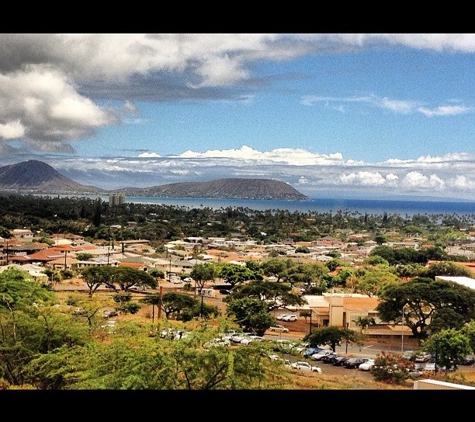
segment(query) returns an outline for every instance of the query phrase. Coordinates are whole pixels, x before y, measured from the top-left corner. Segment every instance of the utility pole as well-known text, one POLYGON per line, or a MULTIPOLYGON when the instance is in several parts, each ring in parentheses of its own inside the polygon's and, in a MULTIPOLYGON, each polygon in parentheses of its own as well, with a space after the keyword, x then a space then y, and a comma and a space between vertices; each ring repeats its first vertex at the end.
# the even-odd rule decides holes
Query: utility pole
POLYGON ((309 331, 309 335, 311 334, 312 330, 312 317, 313 311, 310 307, 310 318, 309 331))

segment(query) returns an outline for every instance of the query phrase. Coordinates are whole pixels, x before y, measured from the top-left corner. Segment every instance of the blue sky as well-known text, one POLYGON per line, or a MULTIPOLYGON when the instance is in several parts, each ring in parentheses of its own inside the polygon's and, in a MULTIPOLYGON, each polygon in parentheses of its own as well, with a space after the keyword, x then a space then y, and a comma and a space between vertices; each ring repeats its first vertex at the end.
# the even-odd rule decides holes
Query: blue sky
POLYGON ((475 34, 216 34, 0 34, 0 166, 36 159, 43 161, 77 182, 110 189, 132 186, 145 187, 177 182, 201 181, 232 177, 265 178, 284 181, 310 197, 440 199, 475 200, 475 34))

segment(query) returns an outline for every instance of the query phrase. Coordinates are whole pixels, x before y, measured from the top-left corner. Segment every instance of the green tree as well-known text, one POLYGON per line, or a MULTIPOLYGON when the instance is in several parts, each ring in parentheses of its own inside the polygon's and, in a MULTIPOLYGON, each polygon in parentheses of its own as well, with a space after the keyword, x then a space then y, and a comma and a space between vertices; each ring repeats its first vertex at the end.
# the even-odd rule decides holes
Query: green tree
POLYGON ((304 341, 308 341, 311 347, 317 347, 323 345, 327 345, 331 347, 334 352, 336 350, 336 346, 340 346, 342 340, 353 342, 358 342, 360 339, 359 335, 355 331, 347 329, 334 326, 329 326, 327 327, 319 327, 315 329, 304 337, 304 341))
POLYGON ((364 334, 365 329, 369 327, 371 325, 375 325, 376 323, 375 319, 373 317, 369 317, 365 316, 366 317, 358 316, 354 321, 357 326, 361 327, 362 333, 364 334))
POLYGON ((276 277, 278 283, 281 277, 286 271, 290 267, 296 265, 291 259, 279 259, 275 258, 264 262, 260 265, 264 274, 263 275, 276 277))
POLYGON ((77 254, 76 257, 79 261, 86 261, 90 260, 93 256, 92 254, 85 252, 81 252, 77 254))
POLYGON ((225 282, 231 284, 232 288, 239 284, 243 283, 248 280, 255 279, 255 272, 246 266, 230 263, 225 263, 220 265, 217 275, 225 282))
POLYGON ((471 348, 471 353, 475 353, 475 320, 472 320, 464 326, 461 330, 464 335, 469 339, 469 343, 471 348))
POLYGON ((437 313, 447 309, 452 309, 458 316, 451 321, 445 319, 452 314, 448 312, 444 313, 444 326, 458 327, 460 323, 460 316, 467 323, 475 317, 475 291, 464 286, 445 281, 435 280, 428 278, 418 277, 400 284, 389 284, 381 291, 380 300, 376 308, 382 321, 400 324, 403 313, 405 318, 404 322, 411 330, 415 338, 426 339, 431 333, 431 323, 437 313))
POLYGON ((121 290, 125 292, 129 291, 133 287, 150 288, 155 289, 158 285, 157 280, 145 271, 129 267, 113 267, 112 277, 109 280, 104 282, 107 286, 115 290, 121 290))
POLYGON ((457 367, 471 351, 470 341, 468 337, 463 334, 460 330, 452 329, 443 330, 436 334, 434 334, 427 340, 422 343, 423 349, 435 356, 436 364, 445 369, 446 373, 451 368, 457 369, 457 367))
POLYGON ((112 277, 114 273, 114 267, 108 266, 93 266, 84 268, 81 272, 83 280, 88 288, 89 292, 89 296, 92 297, 94 292, 101 286, 105 284, 111 283, 112 277))
POLYGON ((36 364, 35 368, 43 370, 45 380, 52 379, 59 373, 66 382, 63 388, 70 390, 197 390, 236 390, 259 389, 279 389, 283 381, 290 379, 282 364, 268 359, 266 351, 268 346, 259 342, 254 342, 245 347, 228 347, 222 346, 207 348, 202 346, 220 334, 214 330, 203 328, 194 330, 193 334, 178 341, 149 337, 150 327, 139 327, 131 323, 111 337, 109 343, 93 342, 86 347, 73 349, 69 352, 64 349, 56 351, 60 358, 51 354, 43 356, 36 364), (69 364, 61 366, 60 362, 66 360, 69 364))
POLYGON ((234 317, 234 321, 247 332, 253 332, 260 336, 263 336, 266 330, 275 322, 275 318, 270 314, 266 302, 256 298, 242 298, 240 299, 235 299, 229 302, 227 306, 227 315, 234 317))
POLYGON ((182 313, 186 311, 190 311, 198 306, 198 301, 194 298, 188 294, 176 292, 168 292, 163 294, 162 300, 160 305, 168 320, 172 315, 176 317, 182 313))
POLYGON ((214 282, 216 277, 218 276, 218 272, 216 266, 211 263, 207 263, 203 264, 198 264, 194 265, 189 275, 194 279, 198 289, 198 291, 201 295, 201 292, 207 282, 214 282))
POLYGON ((10 384, 16 386, 22 386, 31 383, 25 371, 26 366, 39 355, 48 353, 63 345, 71 346, 83 343, 87 328, 80 324, 76 324, 71 315, 63 312, 54 306, 54 293, 45 286, 30 279, 28 272, 14 268, 10 268, 0 273, 0 376, 10 384))
POLYGON ((435 279, 436 276, 457 276, 464 277, 475 278, 475 275, 470 269, 463 265, 448 261, 443 262, 431 263, 429 267, 425 269, 423 276, 433 278, 435 279))
POLYGON ((377 266, 371 267, 365 267, 363 274, 362 274, 354 285, 355 292, 365 294, 371 297, 374 296, 379 296, 381 290, 388 284, 394 284, 399 281, 398 277, 392 272, 389 269, 385 264, 378 264, 377 266))
POLYGON ((237 299, 248 298, 261 300, 265 303, 269 312, 279 307, 296 306, 300 306, 306 304, 306 300, 302 298, 297 294, 293 293, 292 288, 288 284, 271 282, 262 280, 256 280, 237 287, 224 301, 228 303, 237 299))

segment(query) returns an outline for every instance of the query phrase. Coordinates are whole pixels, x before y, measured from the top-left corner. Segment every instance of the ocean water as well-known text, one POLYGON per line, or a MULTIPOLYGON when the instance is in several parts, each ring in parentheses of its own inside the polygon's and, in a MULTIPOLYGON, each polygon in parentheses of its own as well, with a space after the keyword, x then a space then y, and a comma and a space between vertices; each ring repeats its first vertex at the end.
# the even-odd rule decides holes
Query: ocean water
POLYGON ((424 215, 462 215, 475 216, 475 202, 437 201, 393 200, 347 199, 317 198, 306 201, 264 200, 224 199, 190 198, 169 198, 147 197, 126 197, 126 202, 157 204, 181 207, 188 209, 199 208, 224 209, 230 207, 235 208, 239 207, 257 210, 286 210, 292 212, 306 212, 329 213, 335 214, 339 212, 359 214, 388 215, 394 214, 410 217, 417 214, 424 215))

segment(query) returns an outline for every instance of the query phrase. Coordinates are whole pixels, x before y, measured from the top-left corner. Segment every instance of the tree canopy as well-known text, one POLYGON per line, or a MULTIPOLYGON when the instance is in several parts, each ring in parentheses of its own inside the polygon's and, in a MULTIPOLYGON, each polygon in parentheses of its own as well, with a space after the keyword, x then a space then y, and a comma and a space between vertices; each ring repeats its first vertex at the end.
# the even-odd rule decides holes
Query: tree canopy
POLYGON ((382 291, 380 295, 380 301, 376 308, 381 319, 386 322, 400 323, 404 314, 404 322, 412 331, 415 338, 426 339, 434 330, 431 324, 439 318, 439 323, 443 317, 444 327, 460 328, 460 324, 467 322, 475 318, 475 291, 455 283, 424 277, 417 277, 406 282, 398 284, 389 284, 382 291))

